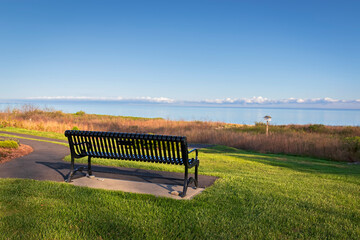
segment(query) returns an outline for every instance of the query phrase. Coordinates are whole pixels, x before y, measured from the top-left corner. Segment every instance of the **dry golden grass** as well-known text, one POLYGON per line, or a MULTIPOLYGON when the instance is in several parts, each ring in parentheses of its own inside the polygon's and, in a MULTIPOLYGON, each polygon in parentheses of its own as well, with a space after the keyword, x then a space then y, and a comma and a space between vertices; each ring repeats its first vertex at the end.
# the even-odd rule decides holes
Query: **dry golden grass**
POLYGON ((280 153, 315 157, 341 161, 360 161, 360 127, 337 127, 318 125, 296 125, 270 126, 270 135, 266 138, 264 124, 257 124, 252 126, 233 124, 227 124, 219 122, 184 121, 173 121, 161 119, 150 119, 130 117, 118 117, 114 116, 86 114, 82 111, 75 114, 66 114, 60 111, 49 110, 40 110, 32 106, 25 106, 21 109, 7 110, 0 113, 0 126, 4 127, 8 126, 34 130, 54 132, 62 133, 66 130, 76 127, 81 130, 144 133, 187 136, 189 142, 196 143, 219 144, 246 150, 250 150, 267 153, 280 153))

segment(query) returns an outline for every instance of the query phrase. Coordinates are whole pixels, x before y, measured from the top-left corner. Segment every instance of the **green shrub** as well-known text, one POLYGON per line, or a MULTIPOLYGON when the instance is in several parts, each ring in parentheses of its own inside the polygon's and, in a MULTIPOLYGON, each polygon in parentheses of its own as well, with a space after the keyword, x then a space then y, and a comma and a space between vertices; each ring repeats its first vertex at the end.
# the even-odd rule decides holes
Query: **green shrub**
POLYGON ((360 137, 358 136, 354 136, 356 137, 348 137, 344 138, 345 147, 352 153, 360 153, 360 137))
POLYGON ((313 124, 309 125, 307 128, 306 126, 306 131, 313 133, 322 133, 326 131, 326 127, 322 124, 313 124))
POLYGON ((5 138, 4 141, 6 140, 9 141, 13 141, 16 142, 20 147, 20 141, 18 139, 14 138, 5 138))
POLYGON ((84 111, 79 111, 75 113, 75 115, 80 116, 82 116, 86 114, 84 111))
POLYGON ((5 141, 0 141, 0 148, 7 148, 16 149, 20 146, 19 145, 16 141, 12 140, 3 140, 5 141))
POLYGON ((48 111, 50 112, 45 112, 44 114, 52 118, 60 118, 65 116, 66 114, 64 112, 60 111, 48 111))
POLYGON ((80 131, 80 129, 76 126, 75 126, 71 129, 75 131, 80 131))

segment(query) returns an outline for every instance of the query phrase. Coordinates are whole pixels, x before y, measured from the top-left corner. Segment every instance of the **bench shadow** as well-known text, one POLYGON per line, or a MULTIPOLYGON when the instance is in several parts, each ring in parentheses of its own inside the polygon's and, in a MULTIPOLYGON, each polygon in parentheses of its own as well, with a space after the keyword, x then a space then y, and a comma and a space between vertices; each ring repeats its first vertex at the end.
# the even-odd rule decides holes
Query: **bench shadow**
MULTIPOLYGON (((102 166, 97 166, 93 165, 92 168, 93 173, 96 177, 117 179, 121 180, 138 181, 153 183, 167 184, 172 185, 183 185, 183 173, 150 171, 150 170, 139 169, 125 168, 118 168, 102 166)), ((35 162, 41 164, 54 170, 63 177, 64 181, 67 177, 69 171, 70 165, 69 163, 56 162, 58 163, 44 162, 35 162)), ((73 176, 76 178, 86 176, 86 171, 80 171, 73 176)), ((82 164, 77 164, 76 167, 85 167, 88 165, 82 164)))
POLYGON ((64 182, 67 177, 67 174, 65 174, 61 171, 60 170, 70 169, 69 168, 69 164, 60 163, 59 161, 59 163, 43 162, 36 162, 34 163, 41 164, 54 170, 60 175, 63 177, 64 180, 64 182))
MULTIPOLYGON (((121 180, 143 182, 151 183, 156 184, 161 187, 169 191, 169 194, 175 190, 173 185, 178 185, 183 186, 184 182, 184 173, 170 172, 130 168, 112 167, 102 166, 96 165, 92 165, 92 171, 96 178, 107 178, 121 180)), ((58 162, 54 163, 48 162, 36 162, 54 170, 65 180, 67 177, 69 172, 70 164, 65 162, 58 162)), ((204 188, 212 185, 218 177, 211 176, 199 175, 199 187, 204 188)), ((86 176, 87 171, 78 171, 73 177, 73 179, 81 178, 86 176)), ((86 164, 76 164, 76 167, 86 167, 86 164)), ((192 173, 188 175, 194 177, 192 173)), ((188 187, 193 188, 193 184, 188 187)))

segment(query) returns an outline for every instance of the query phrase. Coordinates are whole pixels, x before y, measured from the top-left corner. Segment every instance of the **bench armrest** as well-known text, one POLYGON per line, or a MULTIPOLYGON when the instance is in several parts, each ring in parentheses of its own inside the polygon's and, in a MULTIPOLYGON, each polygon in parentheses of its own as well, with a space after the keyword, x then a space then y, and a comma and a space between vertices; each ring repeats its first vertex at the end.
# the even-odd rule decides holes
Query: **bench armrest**
POLYGON ((188 150, 188 154, 189 154, 195 151, 196 157, 197 160, 198 156, 198 150, 199 149, 195 148, 193 149, 189 151, 188 150))

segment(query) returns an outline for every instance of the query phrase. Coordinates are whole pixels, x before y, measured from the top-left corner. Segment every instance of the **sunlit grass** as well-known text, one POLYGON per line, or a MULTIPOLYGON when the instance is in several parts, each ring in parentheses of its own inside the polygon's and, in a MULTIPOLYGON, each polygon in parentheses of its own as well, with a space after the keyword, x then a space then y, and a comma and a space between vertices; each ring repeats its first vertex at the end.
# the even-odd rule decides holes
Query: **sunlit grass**
MULTIPOLYGON (((311 238, 324 239, 334 238, 339 239, 360 239, 360 166, 309 158, 275 155, 257 154, 221 146, 200 150, 200 174, 211 175, 220 177, 213 186, 208 188, 201 194, 189 201, 182 201, 146 195, 76 187, 65 183, 41 182, 30 180, 0 179, 0 226, 1 238, 26 239, 240 239, 307 239, 311 238)), ((137 163, 139 162, 93 159, 98 164, 182 172, 184 168, 171 165, 137 163)))
POLYGON ((4 128, 0 128, 0 131, 12 133, 26 134, 36 136, 42 137, 55 139, 62 140, 67 140, 67 139, 64 135, 64 133, 48 132, 44 131, 40 131, 27 129, 11 127, 8 127, 4 128))

